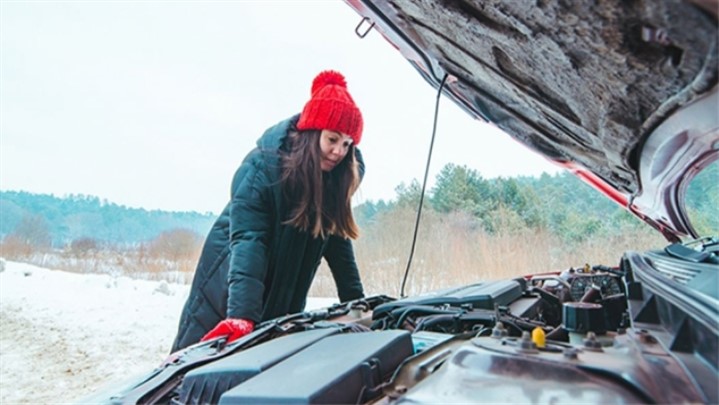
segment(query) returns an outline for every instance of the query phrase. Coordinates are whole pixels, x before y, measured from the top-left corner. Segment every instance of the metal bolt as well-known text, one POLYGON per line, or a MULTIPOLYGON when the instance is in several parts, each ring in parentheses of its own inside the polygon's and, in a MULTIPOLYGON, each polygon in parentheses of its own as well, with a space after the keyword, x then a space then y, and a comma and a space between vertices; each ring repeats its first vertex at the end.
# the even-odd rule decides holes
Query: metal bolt
POLYGON ((601 343, 597 340, 595 332, 589 331, 586 336, 586 337, 583 341, 584 348, 591 351, 603 351, 601 343))
POLYGON ((518 351, 525 353, 538 353, 538 351, 535 343, 532 341, 531 336, 528 331, 523 331, 521 337, 519 341, 519 346, 518 351))
POLYGON ((493 328, 492 331, 491 337, 493 338, 500 339, 507 336, 509 334, 508 333, 502 322, 497 322, 493 328))
POLYGON ((579 351, 575 348, 566 348, 563 352, 563 356, 568 359, 573 360, 574 360, 578 359, 578 355, 579 351))
POLYGON ((641 30, 641 38, 644 42, 651 43, 656 43, 665 46, 670 45, 671 41, 668 34, 666 30, 661 28, 656 28, 649 26, 643 26, 641 30))

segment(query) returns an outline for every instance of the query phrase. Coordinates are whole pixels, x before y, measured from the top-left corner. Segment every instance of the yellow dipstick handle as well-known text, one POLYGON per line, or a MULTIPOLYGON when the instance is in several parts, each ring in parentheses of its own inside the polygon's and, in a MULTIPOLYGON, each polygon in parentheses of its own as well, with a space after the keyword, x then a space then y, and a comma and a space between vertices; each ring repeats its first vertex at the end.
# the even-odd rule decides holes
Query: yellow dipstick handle
POLYGON ((532 340, 538 348, 544 348, 546 344, 546 337, 545 333, 543 329, 539 327, 536 327, 532 332, 532 340))

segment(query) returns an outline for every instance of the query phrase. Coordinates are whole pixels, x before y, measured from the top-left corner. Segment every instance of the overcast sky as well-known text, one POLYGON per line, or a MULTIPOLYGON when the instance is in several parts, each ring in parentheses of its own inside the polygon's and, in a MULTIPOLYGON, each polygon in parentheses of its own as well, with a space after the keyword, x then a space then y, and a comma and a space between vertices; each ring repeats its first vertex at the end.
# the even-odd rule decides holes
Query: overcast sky
MULTIPOLYGON (((399 53, 375 31, 362 40, 353 33, 360 17, 342 1, 208 1, 18 2, 3 0, 0 4, 0 131, 0 189, 56 194, 88 194, 133 207, 219 213, 229 197, 229 185, 235 169, 266 128, 300 111, 309 96, 312 78, 322 69, 337 69, 347 77, 349 90, 363 113, 365 124, 361 146, 368 170, 356 202, 394 198, 396 185, 422 178, 431 135, 435 92, 399 53)), ((442 98, 430 180, 447 162, 470 166, 486 178, 558 172, 556 167, 490 125, 472 119, 446 98, 442 98)))

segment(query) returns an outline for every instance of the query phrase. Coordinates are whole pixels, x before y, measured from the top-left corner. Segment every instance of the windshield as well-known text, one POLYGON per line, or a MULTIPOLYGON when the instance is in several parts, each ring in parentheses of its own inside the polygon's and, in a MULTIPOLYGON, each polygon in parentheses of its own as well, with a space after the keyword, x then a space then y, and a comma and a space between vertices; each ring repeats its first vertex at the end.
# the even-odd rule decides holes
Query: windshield
POLYGON ((699 236, 719 236, 719 160, 713 162, 692 179, 687 190, 685 202, 687 214, 693 227, 699 236))

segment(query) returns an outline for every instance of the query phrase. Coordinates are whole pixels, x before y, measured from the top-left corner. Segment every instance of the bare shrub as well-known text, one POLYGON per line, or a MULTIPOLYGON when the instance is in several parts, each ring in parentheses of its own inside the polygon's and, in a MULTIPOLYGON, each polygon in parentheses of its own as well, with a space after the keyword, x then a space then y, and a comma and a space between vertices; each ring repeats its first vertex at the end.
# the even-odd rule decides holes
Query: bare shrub
MULTIPOLYGON (((556 234, 547 229, 529 227, 517 218, 516 213, 500 206, 489 215, 492 226, 492 233, 472 215, 462 212, 440 214, 428 208, 423 211, 415 252, 407 283, 406 294, 411 295, 438 289, 541 272, 557 271, 586 264, 617 265, 623 252, 630 250, 644 250, 663 246, 667 243, 658 233, 644 226, 619 225, 617 229, 584 237, 580 235, 574 238, 556 234)), ((0 255, 6 258, 80 273, 97 273, 182 283, 190 283, 200 254, 203 241, 199 235, 191 231, 179 229, 162 233, 150 242, 133 245, 110 245, 87 238, 76 239, 63 251, 52 251, 37 247, 16 235, 8 235, 0 245, 0 255)), ((353 244, 366 295, 383 294, 398 297, 411 247, 416 215, 414 207, 408 205, 377 215, 371 224, 363 228, 361 237, 353 244)), ((336 288, 329 269, 323 262, 310 291, 311 296, 336 297, 336 288)))
POLYGON ((162 258, 174 261, 184 260, 197 257, 197 254, 201 248, 202 239, 200 235, 191 230, 179 228, 163 232, 150 242, 148 248, 148 252, 150 256, 162 258))
POLYGON ((10 235, 29 245, 34 247, 38 250, 46 250, 51 246, 52 240, 48 224, 44 217, 40 215, 24 215, 10 235))
POLYGON ((20 260, 25 259, 36 253, 49 251, 52 240, 50 234, 49 227, 45 218, 39 215, 24 215, 20 221, 13 230, 5 237, 0 245, 0 251, 5 258, 20 260))
POLYGON ((15 235, 9 235, 5 237, 0 245, 0 255, 5 258, 13 260, 22 260, 32 255, 35 250, 33 246, 15 235))
POLYGON ((197 234, 181 230, 163 233, 149 243, 132 245, 115 245, 88 238, 80 238, 70 243, 65 250, 41 251, 13 237, 6 237, 0 246, 4 257, 50 268, 80 273, 97 273, 115 276, 128 276, 134 278, 165 281, 179 283, 188 283, 191 279, 201 250, 201 240, 197 234))
POLYGON ((88 237, 84 237, 73 240, 70 244, 70 253, 78 257, 86 257, 95 254, 98 250, 100 244, 96 239, 88 237))
POLYGON ((125 253, 122 258, 127 261, 124 266, 127 272, 136 276, 140 275, 144 278, 155 279, 171 279, 167 281, 188 280, 194 271, 201 252, 203 240, 201 236, 192 230, 179 228, 163 232, 147 244, 140 244, 125 253), (177 275, 181 272, 185 275, 177 275))
MULTIPOLYGON (((560 270, 590 264, 618 265, 622 254, 628 250, 645 250, 663 246, 667 243, 660 235, 647 227, 633 227, 619 228, 614 232, 593 235, 589 238, 578 238, 576 243, 567 243, 561 235, 555 235, 545 229, 528 227, 516 218, 516 213, 500 208, 492 213, 492 223, 498 225, 492 234, 486 232, 473 216, 460 212, 440 215, 431 210, 425 210, 420 225, 415 253, 408 278, 405 294, 411 295, 438 289, 491 280, 518 277, 534 273, 560 270)), ((355 251, 366 294, 384 294, 398 296, 410 250, 416 213, 408 207, 383 216, 363 230, 362 236, 355 244, 355 251)), ((311 296, 337 296, 329 269, 324 264, 319 270, 310 292, 311 296)))

